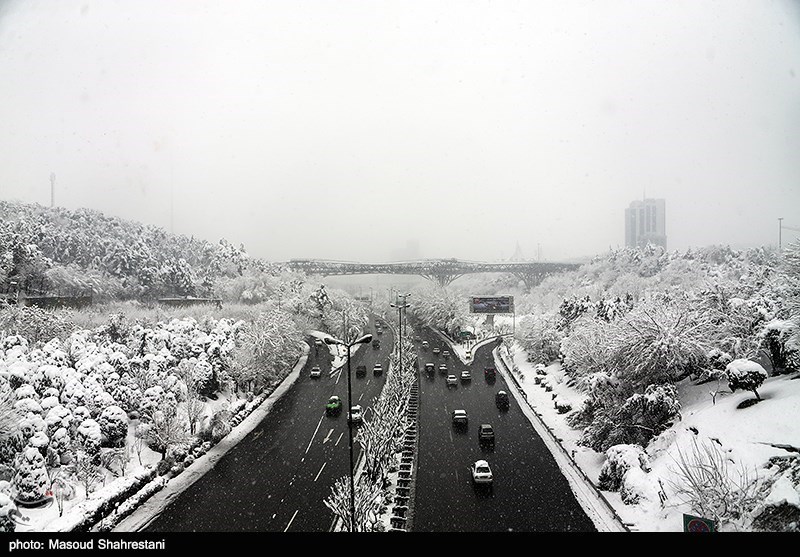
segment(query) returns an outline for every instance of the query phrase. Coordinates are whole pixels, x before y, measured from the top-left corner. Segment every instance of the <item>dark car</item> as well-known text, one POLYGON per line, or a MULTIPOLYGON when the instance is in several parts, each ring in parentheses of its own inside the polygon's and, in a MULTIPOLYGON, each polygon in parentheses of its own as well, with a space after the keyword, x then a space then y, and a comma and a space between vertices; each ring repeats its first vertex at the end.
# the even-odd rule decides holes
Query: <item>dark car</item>
POLYGON ((495 436, 493 428, 490 424, 480 424, 478 432, 479 443, 482 445, 494 445, 495 440, 495 436))
POLYGON ((446 364, 442 363, 443 364, 440 364, 438 369, 439 369, 440 374, 445 375, 449 374, 448 373, 448 369, 446 364))
POLYGON ((367 371, 367 370, 365 365, 358 365, 356 368, 356 373, 357 377, 361 377, 366 375, 367 371))
POLYGON ((484 369, 485 378, 488 380, 494 380, 496 377, 496 369, 491 367, 488 367, 484 369))
POLYGON ((500 390, 496 395, 496 404, 498 408, 505 409, 509 409, 509 397, 507 392, 500 390))
POLYGON ((380 363, 376 363, 373 368, 373 374, 376 376, 381 375, 383 371, 382 364, 380 363))
POLYGON ((373 339, 372 341, 372 345, 373 349, 379 349, 380 347, 380 340, 378 339, 373 339))
POLYGON ((430 375, 434 374, 435 370, 435 364, 431 362, 425 364, 425 371, 430 375))

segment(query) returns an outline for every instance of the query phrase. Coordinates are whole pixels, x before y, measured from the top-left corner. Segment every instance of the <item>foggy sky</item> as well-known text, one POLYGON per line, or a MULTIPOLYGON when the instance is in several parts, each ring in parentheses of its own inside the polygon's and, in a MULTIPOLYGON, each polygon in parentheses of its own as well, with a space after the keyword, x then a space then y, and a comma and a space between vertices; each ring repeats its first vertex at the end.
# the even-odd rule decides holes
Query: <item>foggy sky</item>
MULTIPOLYGON (((675 249, 718 243, 739 247, 777 243, 777 217, 800 229, 800 3, 787 1, 720 0, 654 1, 324 1, 0 0, 0 198, 50 204, 50 173, 56 173, 56 204, 67 208, 88 207, 214 241, 243 242, 251 254, 276 261, 309 257, 382 262, 411 255, 491 261, 512 256, 518 241, 526 258, 565 259, 594 254, 624 243, 624 208, 644 195, 666 199, 668 248, 675 249)), ((785 230, 784 242, 799 235, 785 230)))

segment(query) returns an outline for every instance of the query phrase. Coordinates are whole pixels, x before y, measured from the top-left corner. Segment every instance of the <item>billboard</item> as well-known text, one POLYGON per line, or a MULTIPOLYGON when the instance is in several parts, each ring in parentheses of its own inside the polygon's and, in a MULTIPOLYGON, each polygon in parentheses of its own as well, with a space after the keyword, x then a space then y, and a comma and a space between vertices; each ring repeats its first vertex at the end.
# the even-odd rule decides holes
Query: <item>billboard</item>
POLYGON ((471 313, 495 314, 496 313, 514 313, 513 296, 502 296, 486 297, 472 296, 470 299, 470 309, 471 313))

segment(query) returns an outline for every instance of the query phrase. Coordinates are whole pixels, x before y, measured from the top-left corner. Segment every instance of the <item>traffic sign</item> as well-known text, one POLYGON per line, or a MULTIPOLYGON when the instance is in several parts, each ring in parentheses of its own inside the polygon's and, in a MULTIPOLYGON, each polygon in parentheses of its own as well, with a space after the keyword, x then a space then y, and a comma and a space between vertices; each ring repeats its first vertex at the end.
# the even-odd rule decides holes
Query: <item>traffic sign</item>
POLYGON ((683 514, 684 532, 716 532, 716 525, 715 521, 706 518, 685 514, 683 514))

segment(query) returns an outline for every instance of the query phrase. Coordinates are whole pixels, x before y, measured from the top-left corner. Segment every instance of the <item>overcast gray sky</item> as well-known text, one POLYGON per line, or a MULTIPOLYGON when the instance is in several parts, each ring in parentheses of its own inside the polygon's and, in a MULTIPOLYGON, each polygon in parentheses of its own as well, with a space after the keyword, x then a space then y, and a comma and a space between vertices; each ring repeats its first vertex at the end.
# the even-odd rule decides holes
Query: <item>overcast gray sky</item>
POLYGON ((50 172, 56 173, 56 204, 70 208, 88 207, 170 229, 170 190, 174 191, 174 232, 244 243, 252 254, 276 261, 300 256, 380 262, 409 254, 408 241, 418 242, 420 256, 491 260, 510 257, 518 241, 525 256, 555 260, 597 253, 624 243, 624 207, 643 196, 666 198, 669 248, 724 243, 739 246, 777 243, 777 217, 800 229, 800 3, 787 0, 584 1, 328 1, 0 0, 0 198, 50 204, 50 172))

